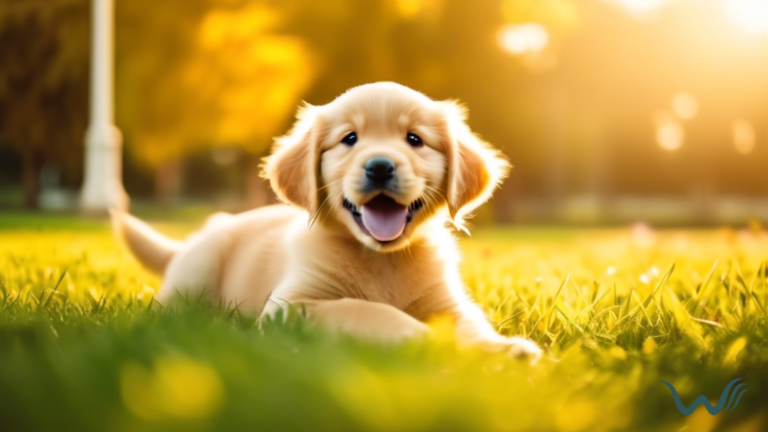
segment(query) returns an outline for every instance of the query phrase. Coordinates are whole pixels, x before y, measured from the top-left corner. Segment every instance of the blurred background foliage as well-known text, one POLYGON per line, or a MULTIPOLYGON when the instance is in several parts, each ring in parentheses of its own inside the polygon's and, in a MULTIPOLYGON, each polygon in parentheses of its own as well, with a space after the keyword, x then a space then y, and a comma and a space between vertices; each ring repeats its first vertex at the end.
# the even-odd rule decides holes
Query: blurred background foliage
MULTIPOLYGON (((264 204, 274 198, 256 175, 258 160, 268 150, 272 137, 286 131, 301 100, 322 105, 352 86, 380 80, 398 81, 437 99, 458 98, 470 108, 470 123, 474 130, 505 151, 516 167, 497 198, 492 212, 497 221, 545 219, 555 212, 561 219, 605 221, 645 212, 648 220, 657 212, 667 221, 719 222, 744 219, 741 214, 768 215, 768 206, 761 200, 768 188, 763 180, 768 86, 768 6, 758 0, 481 0, 470 2, 455 0, 284 0, 116 1, 116 123, 125 136, 125 183, 135 203, 150 199, 168 204, 197 200, 235 209, 264 204)), ((82 177, 82 151, 88 105, 89 0, 0 0, 0 205, 63 207, 74 199, 82 177), (46 189, 68 192, 69 199, 46 199, 46 189)))

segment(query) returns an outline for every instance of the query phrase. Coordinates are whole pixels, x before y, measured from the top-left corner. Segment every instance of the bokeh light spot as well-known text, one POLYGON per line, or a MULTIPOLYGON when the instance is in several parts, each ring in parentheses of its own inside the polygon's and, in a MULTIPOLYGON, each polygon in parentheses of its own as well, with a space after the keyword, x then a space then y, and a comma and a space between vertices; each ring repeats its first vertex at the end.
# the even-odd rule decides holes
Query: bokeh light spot
POLYGON ((423 0, 396 0, 396 3, 398 10, 403 17, 409 18, 413 17, 421 11, 423 7, 423 0))
POLYGON ((545 27, 536 23, 527 23, 523 24, 511 24, 503 26, 499 33, 499 45, 506 51, 514 55, 521 55, 531 53, 538 53, 544 50, 547 46, 549 42, 549 35, 545 27))
POLYGON ((675 121, 666 121, 656 126, 656 138, 658 146, 667 151, 675 151, 682 147, 684 140, 684 131, 681 125, 675 121))
POLYGON ((740 153, 745 155, 751 153, 754 149, 756 142, 756 134, 753 125, 749 122, 745 120, 737 120, 732 123, 733 140, 735 149, 740 153))
POLYGON ((218 411, 222 404, 224 397, 223 385, 216 371, 208 365, 187 358, 162 358, 155 363, 154 368, 147 368, 137 363, 128 363, 121 369, 121 391, 125 404, 129 410, 139 417, 149 420, 160 420, 172 418, 185 419, 202 419, 209 418, 218 411))
POLYGON ((696 98, 692 95, 688 93, 677 93, 672 100, 672 107, 675 114, 682 119, 687 120, 691 120, 697 115, 699 107, 696 98))

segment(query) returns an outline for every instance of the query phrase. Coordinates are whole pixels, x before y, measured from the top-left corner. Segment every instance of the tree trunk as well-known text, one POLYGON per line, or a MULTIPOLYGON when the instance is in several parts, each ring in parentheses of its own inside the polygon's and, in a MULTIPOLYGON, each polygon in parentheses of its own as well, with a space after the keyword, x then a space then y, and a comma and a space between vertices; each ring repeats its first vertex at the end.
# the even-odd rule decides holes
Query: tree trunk
POLYGON ((22 162, 23 203, 25 208, 32 209, 37 209, 40 189, 40 164, 35 151, 31 149, 24 152, 22 162))
POLYGON ((155 201, 162 206, 170 204, 171 199, 176 197, 180 194, 182 175, 181 163, 177 160, 164 163, 157 168, 155 172, 155 201))

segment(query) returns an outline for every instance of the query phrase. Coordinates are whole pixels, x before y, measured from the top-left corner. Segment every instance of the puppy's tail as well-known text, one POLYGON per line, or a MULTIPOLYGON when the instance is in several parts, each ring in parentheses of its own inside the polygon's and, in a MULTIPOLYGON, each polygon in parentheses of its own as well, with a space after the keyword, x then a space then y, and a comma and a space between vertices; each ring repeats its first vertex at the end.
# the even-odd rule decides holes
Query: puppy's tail
POLYGON ((162 274, 175 253, 180 249, 182 242, 165 237, 145 223, 130 215, 119 211, 110 210, 112 225, 117 237, 124 241, 135 257, 148 269, 158 274, 162 274))

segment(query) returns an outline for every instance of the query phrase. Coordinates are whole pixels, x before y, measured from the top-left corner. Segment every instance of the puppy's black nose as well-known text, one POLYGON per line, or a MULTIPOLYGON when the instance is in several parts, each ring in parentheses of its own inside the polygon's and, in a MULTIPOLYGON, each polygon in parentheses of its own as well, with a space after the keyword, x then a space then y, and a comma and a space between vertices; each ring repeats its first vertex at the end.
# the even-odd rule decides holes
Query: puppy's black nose
POLYGON ((365 165, 366 176, 367 178, 376 182, 385 182, 394 177, 395 165, 391 160, 383 157, 373 157, 365 165))

